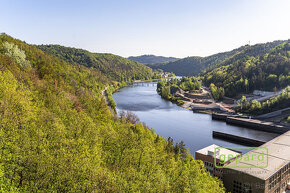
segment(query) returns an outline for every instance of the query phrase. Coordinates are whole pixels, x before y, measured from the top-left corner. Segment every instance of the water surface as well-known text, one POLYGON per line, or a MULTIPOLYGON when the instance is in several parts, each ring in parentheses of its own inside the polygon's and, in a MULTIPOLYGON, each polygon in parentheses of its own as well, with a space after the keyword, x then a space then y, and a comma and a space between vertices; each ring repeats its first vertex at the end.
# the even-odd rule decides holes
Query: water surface
MULTIPOLYGON (((139 117, 141 121, 146 123, 149 127, 153 128, 157 134, 165 138, 172 137, 176 143, 183 140, 190 151, 194 155, 195 151, 210 145, 215 144, 226 147, 241 146, 239 145, 212 138, 212 132, 213 130, 225 132, 232 134, 248 137, 265 141, 269 141, 278 135, 275 134, 267 133, 237 126, 229 125, 224 122, 212 120, 211 115, 198 113, 194 113, 191 111, 180 107, 170 102, 163 99, 157 94, 156 89, 157 84, 152 82, 148 83, 137 83, 123 88, 118 92, 112 95, 117 105, 117 113, 122 110, 131 111, 139 117)), ((242 151, 246 153, 246 150, 242 151)))

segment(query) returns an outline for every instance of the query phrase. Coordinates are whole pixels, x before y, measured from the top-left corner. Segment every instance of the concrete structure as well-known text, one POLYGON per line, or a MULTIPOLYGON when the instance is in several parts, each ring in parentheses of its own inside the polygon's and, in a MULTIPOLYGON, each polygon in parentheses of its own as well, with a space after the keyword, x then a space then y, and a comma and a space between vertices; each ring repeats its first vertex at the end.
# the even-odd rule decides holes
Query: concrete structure
POLYGON ((260 146, 266 143, 265 141, 258 140, 249 138, 231 134, 217 131, 213 131, 213 138, 216 138, 224 140, 230 142, 234 142, 232 143, 239 144, 254 147, 260 146))
MULTIPOLYGON (((220 147, 220 146, 214 144, 199 150, 195 152, 195 158, 196 160, 200 160, 204 162, 205 168, 209 171, 211 175, 219 178, 222 179, 223 175, 223 170, 224 169, 215 167, 215 163, 214 160, 215 160, 214 156, 215 148, 220 147)), ((223 148, 221 148, 216 150, 216 165, 219 166, 223 166, 223 165, 228 163, 228 161, 224 163, 222 162, 224 161, 219 159, 220 155, 225 155, 226 157, 229 155, 233 155, 234 157, 240 155, 240 153, 233 151, 229 149, 223 148)))
POLYGON ((246 127, 254 129, 272 133, 276 133, 281 134, 286 132, 289 131, 289 128, 281 125, 278 125, 272 122, 267 122, 254 119, 240 118, 231 117, 227 117, 226 122, 229 124, 237 125, 246 127))
POLYGON ((280 116, 286 117, 290 116, 290 107, 286 108, 272 112, 265 114, 260 115, 255 117, 257 119, 264 120, 262 119, 267 119, 280 116))
POLYGON ((251 119, 245 116, 233 115, 229 114, 213 113, 212 115, 212 119, 215 120, 219 120, 224 121, 228 124, 236 125, 244 127, 267 132, 272 133, 282 134, 290 130, 290 127, 278 124, 271 122, 267 122, 256 119, 251 119))
MULTIPOLYGON (((257 159, 251 160, 243 160, 239 162, 238 166, 241 167, 253 167, 251 168, 223 168, 223 179, 225 188, 232 193, 277 193, 288 192, 287 188, 287 184, 290 183, 290 130, 263 145, 260 147, 264 147, 268 149, 268 158, 261 161, 257 159), (258 166, 267 166, 264 168, 253 168, 258 166)), ((255 154, 260 154, 263 149, 255 149, 244 155, 251 157, 255 154)), ((226 166, 229 167, 236 166, 235 162, 231 162, 226 166)))

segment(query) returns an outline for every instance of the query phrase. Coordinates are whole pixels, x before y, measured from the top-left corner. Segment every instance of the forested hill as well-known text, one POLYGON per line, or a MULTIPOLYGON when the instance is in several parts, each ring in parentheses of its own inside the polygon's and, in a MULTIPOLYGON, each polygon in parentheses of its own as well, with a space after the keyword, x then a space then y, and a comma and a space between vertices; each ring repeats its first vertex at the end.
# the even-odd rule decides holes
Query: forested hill
POLYGON ((166 63, 147 65, 154 69, 162 69, 163 71, 172 72, 177 75, 188 76, 198 75, 200 73, 204 70, 209 68, 213 68, 217 65, 225 65, 230 63, 232 58, 238 58, 242 57, 246 55, 253 56, 257 56, 262 55, 268 52, 273 48, 284 41, 276 41, 263 44, 257 44, 252 46, 246 45, 228 52, 220 53, 205 57, 199 57, 197 56, 189 57, 175 61, 166 63))
POLYGON ((0 158, 0 192, 158 192, 224 192, 221 182, 213 178, 205 170, 202 162, 194 160, 184 146, 182 142, 175 145, 171 139, 167 141, 142 124, 130 113, 119 118, 111 114, 106 105, 101 92, 108 84, 110 80, 96 69, 76 64, 71 64, 59 58, 46 53, 36 47, 2 34, 0 38, 0 158))
POLYGON ((38 48, 46 52, 54 55, 70 63, 75 64, 79 64, 88 67, 93 67, 97 69, 108 77, 118 81, 126 81, 144 79, 150 79, 152 76, 152 70, 148 67, 143 64, 115 55, 111 54, 101 53, 92 53, 86 50, 67 47, 62 46, 58 45, 39 45, 38 48))
POLYGON ((140 56, 132 56, 128 57, 128 59, 139 62, 145 64, 164 63, 165 62, 175 61, 179 59, 177 58, 171 57, 167 57, 151 55, 142 55, 140 56))
POLYGON ((236 55, 223 64, 202 74, 204 79, 204 83, 209 86, 212 83, 219 87, 223 87, 227 96, 234 96, 240 93, 247 93, 252 91, 256 89, 261 90, 276 91, 290 85, 290 41, 288 40, 278 45, 274 48, 268 51, 268 53, 254 57, 249 54, 236 55))

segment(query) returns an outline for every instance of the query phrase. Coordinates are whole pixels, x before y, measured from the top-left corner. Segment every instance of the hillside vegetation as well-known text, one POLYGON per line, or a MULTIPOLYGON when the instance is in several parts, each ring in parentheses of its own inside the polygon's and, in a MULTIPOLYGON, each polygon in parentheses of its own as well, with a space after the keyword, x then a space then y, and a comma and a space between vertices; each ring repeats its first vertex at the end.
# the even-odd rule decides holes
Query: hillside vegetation
POLYGON ((177 58, 171 57, 167 57, 151 55, 142 55, 140 56, 132 56, 128 57, 128 59, 138 62, 145 64, 164 63, 165 62, 175 61, 179 59, 177 58))
POLYGON ((180 100, 180 97, 175 95, 177 92, 184 91, 200 90, 201 86, 201 81, 194 77, 184 77, 180 79, 174 79, 159 81, 157 85, 157 91, 159 95, 161 95, 162 98, 169 100, 178 104, 179 105, 185 104, 184 103, 184 101, 180 100))
MULTIPOLYGON (((0 192, 7 192, 213 192, 224 192, 221 182, 213 178, 205 170, 202 162, 194 160, 185 148, 182 142, 175 145, 172 139, 166 140, 155 134, 152 130, 138 122, 132 114, 128 113, 119 118, 111 114, 106 105, 101 92, 112 81, 96 68, 89 68, 84 64, 80 65, 75 62, 71 64, 59 58, 46 53, 36 47, 2 34, 0 38, 0 175, 0 192)), ((122 74, 116 68, 113 74, 120 78, 122 74)), ((115 63, 107 58, 107 64, 115 63)), ((67 58, 74 58, 68 54, 67 58)), ((99 61, 100 66, 103 61, 99 61)))
POLYGON ((58 45, 39 45, 38 48, 44 51, 60 58, 72 64, 79 64, 88 67, 92 67, 98 69, 102 73, 112 79, 119 81, 124 81, 139 80, 141 79, 146 80, 152 78, 152 70, 146 66, 142 64, 116 55, 104 53, 92 53, 86 50, 67 47, 62 46, 58 45))
POLYGON ((238 104, 238 109, 237 109, 239 112, 251 114, 262 114, 267 113, 285 108, 290 107, 290 86, 287 86, 279 95, 271 98, 270 99, 263 102, 260 102, 256 100, 248 101, 244 95, 238 104))
POLYGON ((225 95, 233 97, 240 93, 248 93, 254 90, 259 90, 276 91, 284 88, 290 84, 290 42, 289 40, 280 44, 265 54, 254 57, 250 55, 246 54, 240 57, 233 57, 227 65, 225 64, 203 73, 203 81, 208 87, 211 83, 219 87, 223 87, 225 91, 225 95))
POLYGON ((172 72, 180 76, 193 76, 197 75, 203 71, 207 71, 217 67, 215 66, 222 66, 227 65, 238 59, 242 58, 245 56, 251 56, 255 57, 266 53, 273 48, 279 44, 284 41, 276 41, 263 44, 257 44, 252 46, 246 45, 228 52, 220 53, 205 57, 201 57, 195 56, 182 59, 176 61, 158 64, 147 65, 153 69, 162 69, 163 71, 172 72))

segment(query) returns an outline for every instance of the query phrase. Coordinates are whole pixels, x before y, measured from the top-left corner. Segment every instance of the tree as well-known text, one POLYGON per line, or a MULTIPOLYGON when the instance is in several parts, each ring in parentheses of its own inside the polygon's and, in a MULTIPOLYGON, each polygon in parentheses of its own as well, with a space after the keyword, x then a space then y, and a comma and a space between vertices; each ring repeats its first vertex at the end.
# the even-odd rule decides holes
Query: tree
POLYGON ((212 95, 215 100, 218 100, 219 96, 218 98, 218 93, 217 88, 212 82, 210 85, 210 90, 212 95))
POLYGON ((6 42, 5 41, 3 45, 5 53, 5 54, 9 56, 14 59, 16 63, 20 65, 21 67, 25 67, 30 66, 30 64, 26 59, 26 55, 24 51, 18 48, 18 46, 12 43, 6 42))
POLYGON ((245 96, 242 96, 242 99, 238 101, 238 107, 240 111, 241 109, 241 111, 247 108, 247 104, 248 104, 247 100, 245 96))
POLYGON ((221 100, 224 96, 225 92, 223 87, 216 87, 213 83, 210 85, 210 89, 211 93, 215 100, 221 100))
POLYGON ((222 99, 224 96, 225 92, 223 87, 219 87, 218 90, 218 94, 219 100, 223 100, 222 99))
POLYGON ((252 100, 250 104, 250 109, 248 110, 253 111, 257 111, 261 109, 261 103, 256 100, 252 100))
POLYGON ((166 86, 162 88, 161 95, 163 98, 168 99, 170 98, 170 87, 168 86, 166 86))
POLYGON ((168 137, 166 148, 167 152, 173 152, 174 146, 173 148, 174 142, 174 140, 170 137, 168 137))
POLYGON ((249 83, 248 79, 245 79, 244 84, 245 82, 245 89, 246 93, 248 93, 249 87, 249 83))

